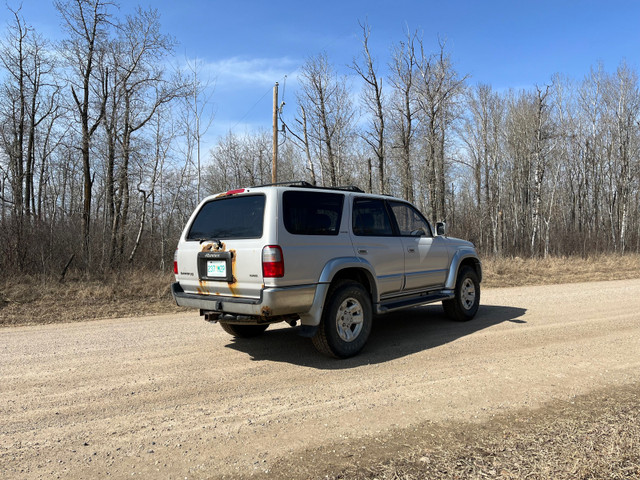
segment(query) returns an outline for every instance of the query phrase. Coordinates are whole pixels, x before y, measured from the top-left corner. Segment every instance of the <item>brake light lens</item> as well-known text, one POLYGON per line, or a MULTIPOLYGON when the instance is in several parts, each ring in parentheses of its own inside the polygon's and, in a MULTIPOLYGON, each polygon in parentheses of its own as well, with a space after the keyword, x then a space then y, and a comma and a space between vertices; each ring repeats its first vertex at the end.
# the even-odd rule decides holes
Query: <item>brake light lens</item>
POLYGON ((246 192, 244 188, 240 189, 236 189, 227 191, 225 195, 233 195, 246 192))
POLYGON ((277 245, 268 245, 263 248, 262 255, 263 276, 266 278, 279 278, 284 276, 284 259, 281 247, 277 245))
POLYGON ((176 248, 174 255, 173 268, 173 272, 176 276, 178 273, 178 265, 177 258, 178 250, 176 248))

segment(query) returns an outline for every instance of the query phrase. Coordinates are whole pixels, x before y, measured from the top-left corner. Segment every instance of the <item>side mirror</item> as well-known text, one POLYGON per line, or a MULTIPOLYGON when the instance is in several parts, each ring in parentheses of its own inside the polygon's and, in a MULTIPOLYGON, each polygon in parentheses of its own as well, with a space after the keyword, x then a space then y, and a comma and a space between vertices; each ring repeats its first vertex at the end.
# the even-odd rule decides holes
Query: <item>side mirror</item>
POLYGON ((436 234, 439 236, 446 236, 446 224, 443 222, 437 222, 436 225, 436 234))

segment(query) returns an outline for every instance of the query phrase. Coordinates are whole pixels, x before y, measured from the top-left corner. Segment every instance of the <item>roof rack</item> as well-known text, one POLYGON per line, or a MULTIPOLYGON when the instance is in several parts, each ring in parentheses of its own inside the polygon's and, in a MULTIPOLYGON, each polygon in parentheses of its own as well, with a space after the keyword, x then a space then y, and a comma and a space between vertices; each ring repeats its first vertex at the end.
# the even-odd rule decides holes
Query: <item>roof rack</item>
POLYGON ((280 182, 258 185, 254 186, 254 188, 262 187, 275 186, 294 186, 308 188, 330 190, 339 190, 356 192, 361 193, 365 192, 358 187, 353 185, 341 186, 330 187, 326 186, 321 186, 313 185, 306 181, 288 181, 284 182, 280 182))
POLYGON ((363 190, 356 186, 352 185, 348 185, 346 186, 326 187, 323 188, 350 191, 360 193, 365 193, 363 190))
POLYGON ((282 182, 270 183, 258 185, 254 185, 253 188, 265 187, 270 186, 293 186, 310 187, 314 187, 313 185, 305 181, 284 181, 282 182))

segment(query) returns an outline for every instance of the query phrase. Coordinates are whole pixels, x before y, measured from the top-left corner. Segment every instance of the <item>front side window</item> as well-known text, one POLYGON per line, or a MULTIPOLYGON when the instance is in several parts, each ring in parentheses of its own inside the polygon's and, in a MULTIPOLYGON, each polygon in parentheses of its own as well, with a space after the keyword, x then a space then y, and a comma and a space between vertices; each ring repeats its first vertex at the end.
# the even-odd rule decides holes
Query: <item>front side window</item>
POLYGON ((344 195, 335 193, 291 190, 283 193, 283 219, 286 230, 292 234, 305 235, 338 235, 341 221, 344 199, 344 195))
POLYGON ((261 238, 263 231, 265 200, 265 195, 244 195, 242 196, 233 196, 212 200, 202 206, 192 224, 187 236, 187 240, 234 239, 240 239, 261 238))
POLYGON ((431 230, 429 224, 415 208, 408 204, 399 202, 390 202, 392 210, 399 228, 401 236, 432 236, 431 230))
POLYGON ((353 234, 360 236, 391 236, 394 234, 392 224, 385 206, 385 202, 380 199, 358 198, 354 200, 353 209, 353 234))

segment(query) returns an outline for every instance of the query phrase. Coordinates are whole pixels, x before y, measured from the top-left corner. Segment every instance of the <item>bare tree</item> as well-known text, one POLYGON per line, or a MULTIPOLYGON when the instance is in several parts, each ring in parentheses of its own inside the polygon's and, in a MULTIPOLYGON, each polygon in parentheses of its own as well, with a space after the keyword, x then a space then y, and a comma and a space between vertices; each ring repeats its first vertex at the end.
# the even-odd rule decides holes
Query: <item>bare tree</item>
POLYGON ((111 2, 102 0, 68 0, 55 2, 56 7, 63 19, 68 36, 62 43, 62 53, 71 71, 69 78, 70 89, 81 129, 81 143, 80 147, 82 160, 83 178, 82 244, 85 264, 91 267, 90 244, 91 210, 93 178, 91 158, 91 140, 101 122, 105 112, 106 95, 100 89, 104 84, 101 78, 96 78, 97 67, 104 58, 104 47, 108 28, 111 24, 109 9, 115 5, 111 2))
POLYGON ((353 59, 351 67, 364 81, 364 87, 362 91, 362 101, 364 108, 370 116, 370 129, 361 136, 374 152, 377 160, 378 178, 378 190, 381 194, 385 193, 385 113, 383 105, 382 80, 377 73, 369 47, 370 28, 366 21, 364 24, 360 23, 363 35, 363 48, 360 61, 353 59))
POLYGON ((500 179, 502 167, 501 148, 504 109, 502 101, 489 85, 481 84, 469 90, 467 96, 467 115, 465 119, 461 136, 464 143, 469 161, 466 165, 472 170, 475 199, 476 232, 474 236, 483 245, 490 244, 491 253, 497 254, 502 246, 499 240, 501 194, 500 179))
POLYGON ((302 134, 302 138, 301 138, 292 132, 295 137, 302 142, 304 149, 305 155, 307 162, 307 168, 311 178, 311 184, 315 186, 317 183, 316 173, 313 159, 311 153, 311 149, 307 125, 307 120, 305 108, 301 105, 299 108, 301 118, 296 120, 299 125, 301 129, 302 134))
POLYGON ((46 41, 28 26, 18 10, 10 10, 14 20, 8 27, 7 35, 0 44, 0 64, 7 73, 1 92, 0 103, 0 148, 8 158, 7 179, 11 187, 11 194, 0 193, 0 200, 4 204, 10 202, 12 206, 14 230, 11 241, 15 242, 14 249, 20 262, 26 257, 20 252, 24 247, 23 235, 32 228, 32 216, 39 218, 44 178, 44 171, 47 167, 48 149, 40 150, 39 142, 47 141, 59 111, 58 95, 59 89, 53 81, 54 61, 48 50, 46 41))
POLYGON ((170 104, 157 109, 151 126, 153 131, 151 139, 154 151, 154 159, 150 182, 151 186, 151 193, 150 197, 151 205, 151 237, 157 232, 160 255, 159 264, 161 270, 165 270, 165 261, 167 245, 167 231, 165 227, 172 215, 172 211, 165 211, 164 190, 163 181, 166 175, 166 164, 170 156, 170 150, 172 143, 176 136, 176 130, 170 116, 170 104))
POLYGON ((393 58, 390 66, 391 72, 390 81, 394 90, 391 105, 391 122, 394 128, 396 140, 393 145, 401 150, 401 160, 400 164, 401 172, 402 192, 404 197, 412 203, 414 199, 412 154, 415 129, 414 124, 416 113, 416 102, 415 79, 417 63, 416 64, 415 46, 416 34, 407 32, 407 39, 394 47, 393 58))
POLYGON ((534 256, 537 252, 537 247, 538 235, 540 227, 540 213, 542 197, 543 180, 548 166, 551 146, 549 141, 552 137, 549 110, 548 98, 550 86, 546 86, 543 91, 537 86, 534 101, 534 123, 533 162, 533 180, 534 184, 533 193, 532 210, 531 255, 534 256))
POLYGON ((614 202, 610 205, 610 216, 612 239, 616 250, 624 253, 627 248, 627 236, 629 228, 629 219, 631 210, 632 186, 633 181, 638 172, 639 141, 638 136, 638 120, 640 113, 640 93, 638 87, 638 75, 623 62, 618 68, 615 74, 608 79, 604 100, 609 114, 612 144, 609 168, 613 173, 615 186, 610 190, 615 190, 614 202))
POLYGON ((601 244, 599 232, 603 207, 600 203, 600 194, 603 184, 599 181, 593 181, 602 178, 602 163, 605 139, 602 120, 604 106, 603 105, 604 77, 603 66, 599 65, 597 69, 592 68, 578 87, 576 105, 578 119, 573 133, 577 143, 575 159, 569 165, 568 171, 570 180, 569 184, 571 212, 571 222, 570 227, 577 235, 574 241, 582 244, 582 253, 586 254, 588 245, 592 246, 594 251, 599 251, 601 244))
POLYGON ((191 138, 190 142, 194 145, 197 176, 197 201, 199 202, 201 198, 201 185, 202 181, 201 176, 202 167, 201 154, 201 148, 202 140, 209 129, 214 119, 211 101, 214 90, 214 83, 210 78, 204 79, 202 77, 203 66, 201 61, 197 60, 187 60, 184 73, 188 77, 182 80, 188 90, 185 93, 184 101, 188 112, 185 117, 185 121, 189 123, 186 129, 191 138))
POLYGON ((465 86, 466 77, 460 77, 454 69, 450 58, 445 49, 445 43, 441 41, 439 45, 439 50, 437 54, 428 55, 424 50, 424 46, 420 40, 420 56, 418 60, 418 67, 420 74, 420 80, 417 99, 420 107, 421 120, 424 131, 424 138, 426 146, 426 181, 428 188, 429 202, 428 200, 430 218, 445 220, 446 172, 445 149, 447 137, 451 132, 452 123, 458 115, 458 103, 465 86))
POLYGON ((11 198, 2 197, 6 201, 11 202, 14 216, 21 226, 25 211, 29 206, 25 200, 25 180, 26 172, 25 157, 26 145, 25 138, 28 127, 28 108, 30 104, 28 88, 28 59, 29 28, 24 25, 24 21, 17 11, 12 10, 14 21, 8 28, 8 34, 0 46, 2 54, 0 58, 3 66, 9 75, 3 86, 4 100, 2 107, 3 124, 0 128, 3 149, 8 158, 8 177, 11 187, 11 198))
POLYGON ((336 187, 347 174, 341 169, 341 163, 348 147, 347 143, 351 133, 354 113, 345 79, 338 76, 334 71, 325 54, 308 59, 301 70, 300 79, 300 90, 298 97, 300 112, 304 112, 304 120, 303 124, 307 126, 306 133, 315 154, 320 160, 322 173, 328 169, 328 182, 323 174, 323 182, 336 187))
MULTIPOLYGON (((173 46, 173 40, 160 32, 158 11, 138 9, 134 16, 128 16, 119 27, 120 36, 113 53, 112 75, 115 90, 114 101, 117 105, 121 123, 120 128, 115 131, 119 149, 121 150, 117 192, 113 198, 109 198, 109 209, 113 212, 111 234, 110 259, 113 263, 115 253, 121 257, 124 252, 125 235, 129 212, 130 197, 129 171, 131 159, 135 149, 135 135, 149 123, 160 106, 174 99, 180 92, 180 86, 166 80, 162 60, 170 53, 173 46)), ((145 203, 151 193, 142 194, 145 203)))

